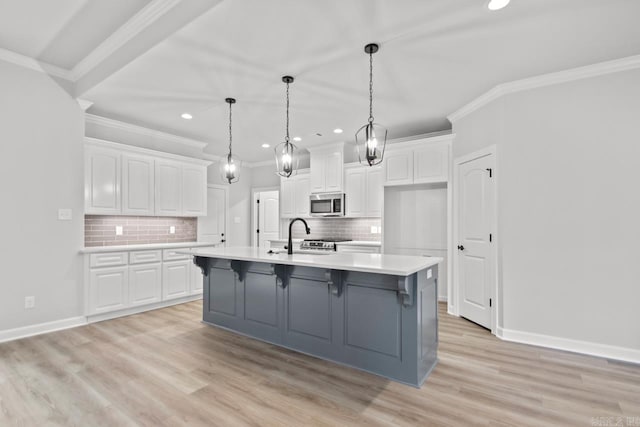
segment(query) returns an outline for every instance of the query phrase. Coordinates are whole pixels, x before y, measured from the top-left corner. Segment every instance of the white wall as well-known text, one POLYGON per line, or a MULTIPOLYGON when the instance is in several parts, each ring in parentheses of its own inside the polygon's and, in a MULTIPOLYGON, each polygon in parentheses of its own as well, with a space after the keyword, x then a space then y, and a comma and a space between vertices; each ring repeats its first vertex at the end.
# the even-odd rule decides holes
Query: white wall
POLYGON ((276 173, 275 161, 273 164, 257 167, 251 169, 252 177, 251 188, 267 187, 280 187, 280 177, 276 173))
POLYGON ((3 227, 0 243, 0 331, 83 315, 83 295, 81 258, 78 252, 83 247, 83 151, 84 117, 82 111, 74 99, 49 77, 44 74, 0 61, 0 191, 2 198, 0 221, 3 227), (73 221, 57 221, 57 208, 73 208, 73 221), (25 296, 36 296, 36 308, 29 310, 23 309, 25 296))
POLYGON ((504 329, 636 350, 640 350, 640 265, 638 261, 640 230, 640 70, 633 70, 506 95, 454 123, 454 155, 459 156, 491 144, 498 144, 498 239, 501 256, 501 279, 503 291, 503 312, 502 325, 504 329))

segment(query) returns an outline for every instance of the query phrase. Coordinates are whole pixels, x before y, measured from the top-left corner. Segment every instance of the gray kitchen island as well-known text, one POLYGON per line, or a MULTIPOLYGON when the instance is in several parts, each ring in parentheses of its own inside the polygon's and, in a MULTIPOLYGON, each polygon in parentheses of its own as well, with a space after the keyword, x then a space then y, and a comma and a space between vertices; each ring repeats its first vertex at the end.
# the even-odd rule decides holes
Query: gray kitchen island
POLYGON ((254 247, 195 249, 188 252, 204 273, 203 322, 212 325, 314 356, 373 373, 419 388, 437 363, 438 329, 437 290, 438 268, 441 258, 359 253, 303 254, 271 253, 267 250, 254 247))

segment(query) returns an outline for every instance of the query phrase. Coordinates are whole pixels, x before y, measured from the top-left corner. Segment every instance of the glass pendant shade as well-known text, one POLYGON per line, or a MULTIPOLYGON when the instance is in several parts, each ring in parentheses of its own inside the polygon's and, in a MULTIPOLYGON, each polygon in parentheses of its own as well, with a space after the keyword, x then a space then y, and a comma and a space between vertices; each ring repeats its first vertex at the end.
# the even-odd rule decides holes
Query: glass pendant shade
POLYGON ((299 166, 299 159, 298 148, 290 142, 286 141, 277 145, 274 150, 276 160, 277 174, 286 178, 296 174, 299 166))
POLYGON ((223 181, 229 184, 235 183, 239 181, 240 175, 240 161, 235 158, 232 154, 228 154, 225 159, 221 163, 220 170, 221 176, 223 181))
POLYGON ((358 129, 355 135, 358 155, 360 163, 371 166, 380 164, 383 160, 387 137, 387 129, 383 126, 374 122, 373 113, 373 64, 372 60, 373 54, 379 50, 378 44, 367 44, 363 50, 369 55, 369 116, 367 124, 358 129))
POLYGON ((220 168, 220 172, 222 180, 227 183, 230 184, 238 182, 240 177, 240 161, 232 154, 232 105, 237 101, 233 98, 226 98, 225 102, 229 104, 229 151, 225 158, 221 161, 220 168))
POLYGON ((369 123, 361 127, 356 133, 356 145, 360 164, 368 164, 369 166, 373 166, 379 164, 383 161, 384 152, 386 147, 387 129, 381 125, 372 122, 369 123))
POLYGON ((284 141, 277 145, 274 149, 276 164, 276 173, 282 177, 288 178, 297 173, 299 162, 299 155, 298 148, 290 142, 289 129, 289 85, 294 82, 294 78, 290 76, 285 76, 281 79, 286 85, 286 135, 284 141))

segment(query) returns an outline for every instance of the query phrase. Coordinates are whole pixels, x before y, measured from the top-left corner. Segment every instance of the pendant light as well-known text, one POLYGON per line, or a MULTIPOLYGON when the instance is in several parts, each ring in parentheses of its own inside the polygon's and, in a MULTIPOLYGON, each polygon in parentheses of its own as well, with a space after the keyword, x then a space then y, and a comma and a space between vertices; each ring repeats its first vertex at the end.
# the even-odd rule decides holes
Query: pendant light
POLYGON ((299 157, 298 148, 290 142, 289 129, 289 85, 294 82, 294 78, 290 76, 285 76, 281 79, 286 85, 286 133, 285 140, 274 148, 276 162, 277 174, 286 178, 296 174, 298 169, 299 157))
POLYGON ((235 98, 226 98, 225 102, 229 104, 229 151, 226 157, 226 159, 221 162, 221 171, 222 179, 230 184, 238 182, 240 175, 240 162, 232 153, 232 105, 236 103, 235 98))
POLYGON ((379 164, 382 162, 386 145, 387 133, 387 129, 381 125, 374 123, 373 110, 373 62, 372 57, 379 49, 379 45, 374 43, 365 45, 364 50, 369 56, 369 114, 368 123, 361 127, 355 134, 357 150, 360 163, 372 166, 379 164))

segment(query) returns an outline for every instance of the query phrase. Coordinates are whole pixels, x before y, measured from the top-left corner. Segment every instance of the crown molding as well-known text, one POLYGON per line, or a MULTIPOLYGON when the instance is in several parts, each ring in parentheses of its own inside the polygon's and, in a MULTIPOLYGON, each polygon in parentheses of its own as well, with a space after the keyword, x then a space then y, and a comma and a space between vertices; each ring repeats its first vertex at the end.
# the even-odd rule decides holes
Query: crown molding
POLYGON ((602 62, 586 66, 561 71, 501 84, 496 86, 487 92, 475 99, 447 117, 452 123, 460 119, 495 100, 505 95, 517 92, 548 86, 570 82, 633 69, 640 68, 640 55, 637 55, 610 61, 602 62))
POLYGON ((181 0, 153 0, 127 21, 90 53, 72 68, 71 73, 74 82, 80 79, 128 42, 181 2, 181 0))
POLYGON ((91 114, 86 114, 85 117, 86 123, 119 130, 135 134, 159 139, 164 141, 199 149, 204 149, 208 144, 208 143, 160 131, 108 118, 91 114))
POLYGON ((115 142, 92 137, 85 136, 84 138, 85 144, 99 147, 115 149, 121 151, 146 155, 152 155, 152 156, 181 161, 204 166, 208 166, 212 163, 207 159, 186 156, 140 147, 134 145, 115 142))
POLYGON ((19 66, 66 80, 73 81, 72 74, 70 71, 54 65, 39 61, 33 58, 2 48, 0 48, 0 59, 19 66))
POLYGON ((82 108, 82 110, 86 112, 94 103, 91 101, 85 99, 77 98, 76 100, 81 108, 82 108))

